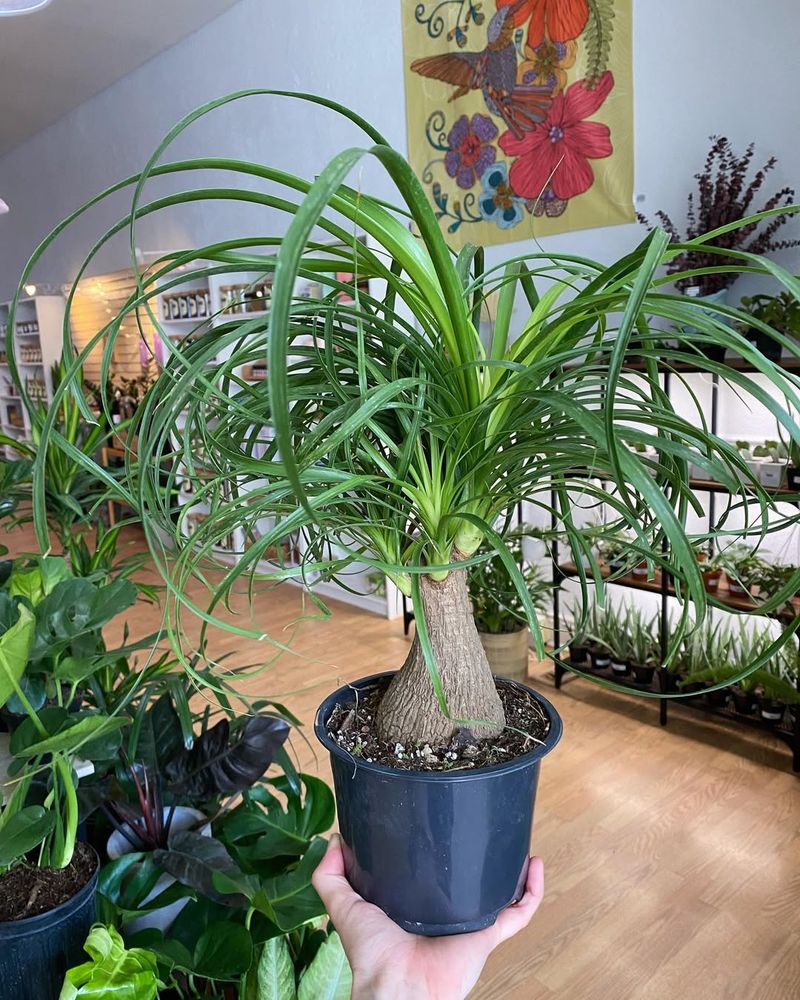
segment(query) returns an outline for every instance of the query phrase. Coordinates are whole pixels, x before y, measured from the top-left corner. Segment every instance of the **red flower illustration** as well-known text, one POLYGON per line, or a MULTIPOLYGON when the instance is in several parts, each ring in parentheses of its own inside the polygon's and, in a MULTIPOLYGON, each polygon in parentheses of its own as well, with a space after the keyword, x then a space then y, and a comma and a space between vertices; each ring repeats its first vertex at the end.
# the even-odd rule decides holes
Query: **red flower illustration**
POLYGON ((510 181, 514 193, 523 198, 538 198, 549 183, 554 197, 565 200, 585 192, 593 184, 594 176, 589 160, 611 156, 613 152, 609 128, 605 124, 584 120, 598 111, 613 87, 614 79, 610 71, 605 71, 599 79, 595 89, 589 89, 584 81, 576 81, 562 94, 556 96, 545 121, 518 139, 510 130, 501 135, 499 145, 507 155, 517 157, 510 168, 510 181))
POLYGON ((576 39, 583 31, 588 20, 589 12, 587 0, 495 0, 498 9, 504 6, 514 5, 514 22, 517 27, 529 19, 527 43, 531 48, 535 48, 545 40, 545 31, 552 42, 563 42, 576 39))

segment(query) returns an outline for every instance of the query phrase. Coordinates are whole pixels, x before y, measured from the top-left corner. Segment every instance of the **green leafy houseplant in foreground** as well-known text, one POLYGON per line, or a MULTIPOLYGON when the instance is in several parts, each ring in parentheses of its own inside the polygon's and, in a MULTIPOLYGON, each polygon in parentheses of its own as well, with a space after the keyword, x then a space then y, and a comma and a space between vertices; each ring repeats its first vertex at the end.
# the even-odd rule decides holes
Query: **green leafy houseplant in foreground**
MULTIPOLYGON (((129 228, 133 248, 139 219, 188 203, 226 202, 250 206, 274 227, 260 236, 227 239, 158 260, 140 276, 138 292, 78 356, 65 340, 68 372, 60 388, 91 418, 79 384, 81 362, 101 344, 103 386, 123 320, 143 309, 155 315, 155 292, 217 275, 233 280, 274 279, 267 311, 235 317, 178 345, 162 333, 167 362, 132 419, 140 461, 130 456, 120 482, 70 447, 67 453, 140 512, 151 549, 169 586, 171 639, 190 648, 182 617, 200 610, 209 627, 262 638, 258 627, 224 612, 227 596, 259 579, 336 578, 355 560, 387 574, 413 602, 418 630, 407 659, 384 695, 377 716, 378 733, 389 742, 441 744, 466 723, 485 737, 501 732, 505 716, 470 613, 467 571, 493 558, 501 560, 516 588, 541 656, 542 640, 533 602, 507 543, 517 503, 524 498, 551 518, 577 564, 584 598, 589 587, 603 588, 599 569, 584 568, 590 539, 572 520, 569 486, 612 507, 610 530, 629 533, 637 558, 672 573, 683 608, 667 655, 674 658, 691 619, 701 623, 710 603, 686 529, 687 517, 700 506, 688 484, 688 459, 735 492, 744 481, 754 497, 746 531, 769 531, 787 522, 734 447, 709 431, 700 405, 681 415, 665 393, 659 371, 688 361, 723 377, 737 392, 765 406, 788 439, 800 441, 798 379, 759 353, 729 322, 744 316, 721 303, 697 305, 667 285, 716 274, 725 285, 743 270, 769 275, 796 300, 800 284, 784 267, 718 237, 795 211, 782 205, 681 243, 657 228, 620 260, 607 265, 579 255, 525 252, 487 269, 479 247, 451 253, 411 166, 370 124, 334 102, 308 95, 282 95, 338 114, 349 135, 358 130, 364 143, 346 148, 309 180, 268 165, 211 157, 171 162, 170 146, 183 130, 234 100, 254 100, 271 92, 253 91, 208 103, 174 127, 142 172, 93 199, 127 187, 133 191, 132 211, 100 237, 85 265, 112 234, 129 228), (200 445, 206 471, 200 492, 212 511, 187 543, 171 499, 182 467, 192 472, 200 445), (242 525, 250 543, 241 559, 219 578, 205 574, 215 544, 242 525), (374 161, 397 189, 396 207, 346 183, 366 160, 374 161), (303 562, 260 573, 259 559, 294 531, 305 539, 303 562), (701 353, 709 344, 725 345, 752 365, 759 377, 726 367, 701 353), (490 344, 484 346, 477 331, 487 296, 496 293, 498 305, 490 344), (148 180, 166 175, 184 183, 183 192, 148 198, 148 180), (239 372, 267 354, 268 380, 252 385, 239 372), (211 595, 204 608, 187 595, 191 578, 206 582, 211 595), (702 253, 703 268, 679 267, 702 253), (318 290, 310 297, 297 293, 303 281, 318 290), (674 326, 678 340, 664 339, 663 325, 674 326), (357 275, 356 293, 340 274, 357 275)), ((46 545, 46 462, 67 445, 58 430, 55 405, 44 420, 34 466, 37 531, 46 545)), ((22 283, 50 243, 84 208, 44 241, 26 269, 22 283)), ((799 356, 796 342, 768 327, 791 357, 799 356)), ((6 345, 13 354, 13 307, 6 345)), ((266 637, 280 650, 281 636, 266 637)))

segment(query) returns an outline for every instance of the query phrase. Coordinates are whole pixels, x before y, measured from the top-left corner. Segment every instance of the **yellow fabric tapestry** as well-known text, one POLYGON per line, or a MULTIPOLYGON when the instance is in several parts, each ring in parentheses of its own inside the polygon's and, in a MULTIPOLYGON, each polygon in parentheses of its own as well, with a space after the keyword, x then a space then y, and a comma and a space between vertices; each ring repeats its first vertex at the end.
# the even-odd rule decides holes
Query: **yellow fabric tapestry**
POLYGON ((429 196, 450 245, 502 243, 548 234, 634 221, 631 50, 631 0, 402 0, 409 157, 429 196))

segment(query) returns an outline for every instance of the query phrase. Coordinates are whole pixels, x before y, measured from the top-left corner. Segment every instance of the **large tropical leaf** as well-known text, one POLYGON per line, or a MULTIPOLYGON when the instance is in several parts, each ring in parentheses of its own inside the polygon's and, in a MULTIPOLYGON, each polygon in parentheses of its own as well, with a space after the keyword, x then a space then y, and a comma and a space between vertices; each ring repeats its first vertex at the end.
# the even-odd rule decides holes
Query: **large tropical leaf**
POLYGON ((165 762, 165 773, 173 790, 178 794, 201 800, 210 799, 223 794, 228 795, 244 790, 257 782, 269 767, 277 750, 284 744, 289 732, 289 725, 282 720, 271 717, 249 717, 231 739, 231 728, 228 719, 222 720, 195 740, 193 746, 165 762))
POLYGON ((261 946, 256 967, 248 975, 245 1000, 297 1000, 294 966, 286 938, 281 935, 269 939, 261 946))
POLYGON ((352 988, 352 973, 339 936, 336 932, 332 932, 319 949, 313 961, 305 971, 300 980, 298 992, 298 1000, 349 1000, 352 988))
POLYGON ((0 836, 0 869, 23 857, 43 841, 52 829, 55 821, 55 814, 38 805, 31 805, 23 808, 3 824, 0 836))
POLYGON ((118 931, 112 926, 98 926, 92 928, 84 946, 91 960, 79 966, 69 969, 58 1000, 139 1000, 156 1000, 162 985, 158 977, 157 961, 154 955, 146 949, 136 948, 127 949, 118 931))
POLYGON ((233 892, 220 893, 215 887, 214 872, 236 879, 241 872, 221 842, 192 831, 177 831, 170 836, 168 848, 154 851, 152 856, 155 863, 183 884, 200 892, 215 901, 234 907, 242 905, 243 897, 233 892))
POLYGON ((4 706, 12 695, 19 692, 19 684, 27 665, 34 638, 35 622, 33 614, 26 606, 20 604, 17 621, 0 635, 0 707, 4 706))

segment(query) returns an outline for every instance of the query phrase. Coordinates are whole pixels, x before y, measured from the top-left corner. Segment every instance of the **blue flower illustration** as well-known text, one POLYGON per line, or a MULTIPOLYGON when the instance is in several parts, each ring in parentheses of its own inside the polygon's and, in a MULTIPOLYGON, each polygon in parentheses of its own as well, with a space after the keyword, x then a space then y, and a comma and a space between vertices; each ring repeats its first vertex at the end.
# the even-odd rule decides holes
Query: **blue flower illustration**
POLYGON ((508 168, 506 162, 498 162, 489 167, 481 176, 481 183, 483 190, 478 199, 478 205, 481 216, 487 221, 496 223, 500 229, 508 229, 518 224, 524 217, 524 200, 513 193, 509 183, 508 168))

